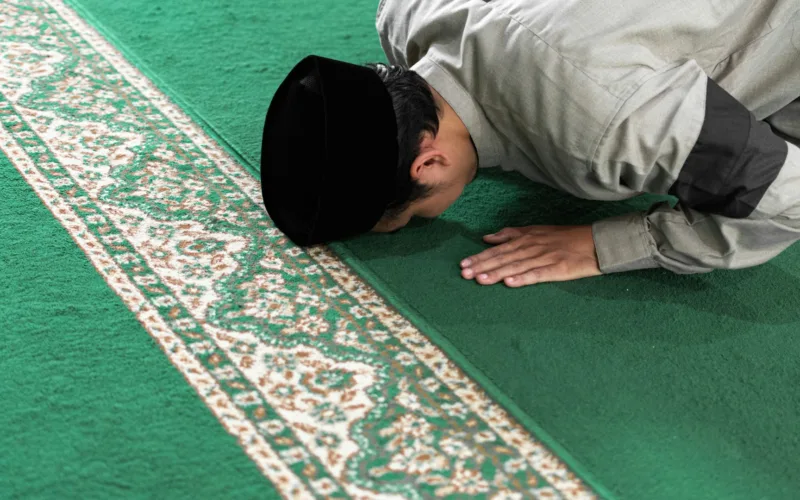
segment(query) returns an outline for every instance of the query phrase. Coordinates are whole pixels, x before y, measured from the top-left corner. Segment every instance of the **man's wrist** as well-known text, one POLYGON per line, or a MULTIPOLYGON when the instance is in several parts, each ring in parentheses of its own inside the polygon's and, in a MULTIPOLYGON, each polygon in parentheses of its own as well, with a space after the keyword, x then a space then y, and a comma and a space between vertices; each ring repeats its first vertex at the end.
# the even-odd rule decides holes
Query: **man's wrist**
POLYGON ((646 219, 644 213, 632 213, 626 215, 607 218, 592 224, 592 234, 599 266, 602 273, 607 274, 654 268, 660 267, 654 258, 656 252, 654 244, 648 232, 646 219))

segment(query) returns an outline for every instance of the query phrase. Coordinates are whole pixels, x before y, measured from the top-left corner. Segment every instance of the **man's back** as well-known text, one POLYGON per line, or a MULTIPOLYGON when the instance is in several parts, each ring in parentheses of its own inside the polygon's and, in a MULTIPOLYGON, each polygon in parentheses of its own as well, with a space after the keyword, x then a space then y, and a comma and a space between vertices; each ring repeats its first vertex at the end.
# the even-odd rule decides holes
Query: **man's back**
MULTIPOLYGON (((510 0, 487 0, 482 8, 468 8, 469 2, 449 0, 383 0, 379 8, 378 28, 382 35, 405 40, 417 37, 432 44, 459 43, 457 29, 463 30, 460 38, 466 37, 471 30, 480 30, 486 49, 493 49, 500 40, 507 44, 522 42, 519 31, 524 31, 550 48, 554 56, 561 58, 614 95, 620 96, 654 71, 692 59, 711 77, 727 88, 723 80, 731 77, 733 65, 740 66, 755 58, 761 64, 786 55, 776 50, 772 35, 779 33, 786 39, 782 29, 800 9, 800 0, 548 0, 536 1, 510 0), (426 30, 424 26, 451 27, 441 32, 426 30)), ((790 30, 788 39, 795 51, 794 56, 800 58, 800 30, 790 30)), ((482 68, 502 71, 503 56, 496 53, 482 55, 486 62, 495 61, 498 66, 482 68)), ((766 64, 762 71, 774 72, 766 64)), ((728 88, 733 93, 736 97, 736 88, 728 88)))
MULTIPOLYGON (((425 75, 434 80, 442 72, 473 100, 479 115, 471 124, 478 141, 483 165, 517 169, 532 179, 587 198, 614 199, 635 194, 635 190, 606 190, 607 185, 593 186, 581 182, 594 163, 605 160, 598 157, 600 147, 621 107, 651 81, 653 88, 672 89, 676 101, 693 99, 702 108, 707 75, 736 98, 760 120, 783 108, 800 95, 800 29, 794 29, 800 12, 799 0, 548 0, 544 1, 492 0, 483 3, 448 0, 384 0, 378 10, 377 27, 389 62, 411 67, 428 57, 436 67, 425 75)), ((689 132, 697 118, 686 115, 684 128, 689 132)))
POLYGON ((692 59, 712 77, 718 74, 726 59, 758 41, 790 20, 792 14, 800 9, 798 0, 565 0, 552 0, 537 2, 494 0, 487 3, 522 24, 561 55, 579 67, 600 84, 622 94, 625 82, 635 82, 649 70, 656 71, 666 66, 692 59))

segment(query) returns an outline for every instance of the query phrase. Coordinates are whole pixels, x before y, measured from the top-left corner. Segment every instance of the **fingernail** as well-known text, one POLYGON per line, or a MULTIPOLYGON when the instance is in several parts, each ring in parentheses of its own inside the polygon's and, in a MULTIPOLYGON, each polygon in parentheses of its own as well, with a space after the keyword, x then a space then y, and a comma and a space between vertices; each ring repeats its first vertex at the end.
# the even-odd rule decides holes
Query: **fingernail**
POLYGON ((464 270, 463 274, 465 278, 472 278, 473 274, 473 272, 471 269, 468 269, 464 270))
POLYGON ((466 267, 470 266, 472 262, 471 261, 470 259, 466 259, 461 262, 462 267, 466 267))
POLYGON ((482 274, 479 276, 479 280, 480 279, 484 280, 488 278, 488 275, 486 274, 482 274))
POLYGON ((512 283, 516 280, 515 279, 514 277, 510 277, 506 279, 506 282, 508 283, 512 283))

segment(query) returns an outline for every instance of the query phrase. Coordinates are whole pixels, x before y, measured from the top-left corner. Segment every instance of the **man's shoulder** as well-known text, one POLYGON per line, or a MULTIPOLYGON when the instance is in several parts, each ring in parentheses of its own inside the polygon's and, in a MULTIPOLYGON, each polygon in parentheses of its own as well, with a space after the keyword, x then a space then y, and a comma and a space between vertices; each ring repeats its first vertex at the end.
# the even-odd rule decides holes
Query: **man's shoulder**
MULTIPOLYGON (((415 57, 422 55, 430 49, 452 50, 451 46, 463 46, 471 43, 482 52, 492 52, 468 60, 472 64, 489 64, 479 70, 492 74, 495 69, 500 73, 506 73, 509 67, 532 69, 530 77, 535 78, 536 71, 530 65, 542 68, 566 67, 566 74, 576 71, 616 97, 623 95, 651 69, 664 65, 664 61, 656 60, 648 50, 637 50, 613 37, 587 37, 584 33, 595 20, 588 19, 586 13, 555 0, 545 0, 533 3, 521 0, 492 0, 480 2, 464 2, 460 0, 380 0, 376 14, 376 26, 387 54, 407 61, 409 66, 413 65, 415 57)), ((562 77, 560 84, 568 87, 572 80, 562 77)), ((600 0, 585 2, 590 5, 601 4, 600 0)))
POLYGON ((381 31, 382 27, 383 13, 384 15, 386 5, 392 0, 380 0, 377 8, 375 22, 379 32, 381 31))
POLYGON ((413 13, 421 0, 380 0, 377 8, 375 21, 377 30, 380 34, 384 34, 394 26, 402 18, 408 20, 408 16, 413 13))

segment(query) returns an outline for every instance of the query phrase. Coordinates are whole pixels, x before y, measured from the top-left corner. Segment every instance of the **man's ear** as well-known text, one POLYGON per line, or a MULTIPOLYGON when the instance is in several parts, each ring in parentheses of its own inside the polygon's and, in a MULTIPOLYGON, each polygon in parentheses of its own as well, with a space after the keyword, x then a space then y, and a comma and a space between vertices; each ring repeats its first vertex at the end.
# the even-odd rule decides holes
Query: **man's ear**
POLYGON ((427 134, 421 143, 420 152, 414 161, 411 166, 410 176, 414 180, 424 184, 435 184, 437 180, 441 175, 440 168, 449 165, 449 160, 446 154, 436 146, 434 141, 427 134))

